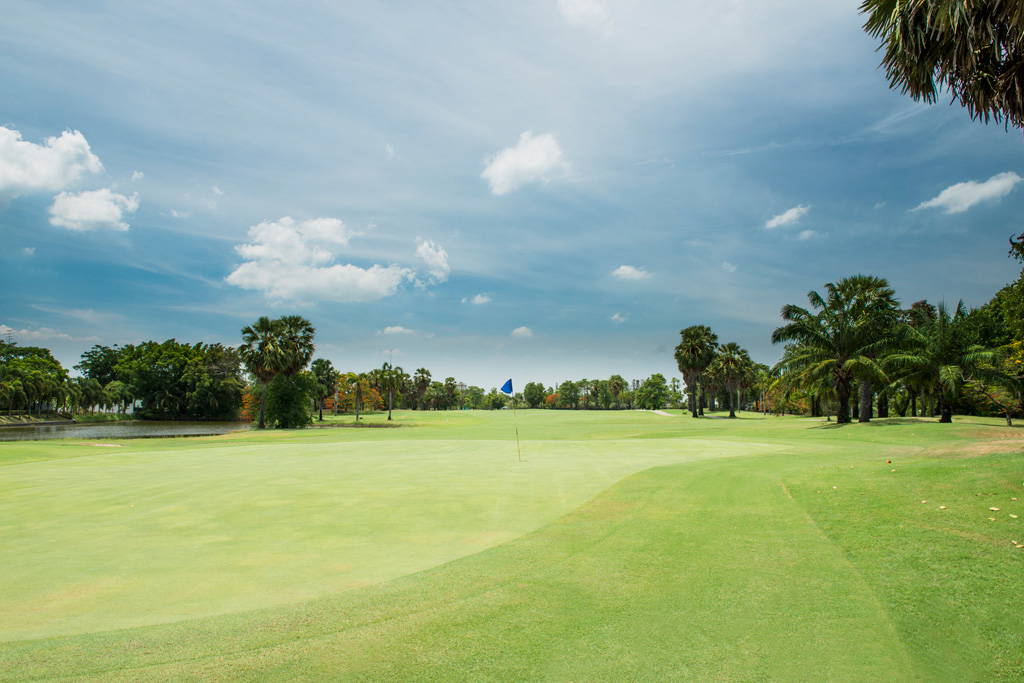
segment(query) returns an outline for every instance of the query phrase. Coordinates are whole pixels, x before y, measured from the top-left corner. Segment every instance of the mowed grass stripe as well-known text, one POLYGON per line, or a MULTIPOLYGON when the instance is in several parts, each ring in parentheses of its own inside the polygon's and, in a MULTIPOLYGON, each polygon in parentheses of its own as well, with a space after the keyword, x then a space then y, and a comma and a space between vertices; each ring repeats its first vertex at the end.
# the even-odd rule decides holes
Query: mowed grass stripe
MULTIPOLYGON (((141 670, 124 653, 128 643, 136 650, 160 649, 201 625, 184 625, 118 634, 49 643, 38 652, 53 666, 59 651, 80 668, 84 656, 102 665, 120 661, 126 679, 179 677, 199 673, 208 678, 245 678, 247 671, 267 676, 323 675, 416 677, 446 679, 486 676, 541 678, 606 678, 698 676, 715 670, 726 678, 757 671, 769 677, 817 674, 832 677, 855 672, 909 676, 909 659, 870 592, 843 557, 775 483, 746 469, 692 465, 659 468, 636 474, 562 520, 519 541, 374 590, 317 604, 281 632, 267 633, 280 615, 258 614, 236 622, 233 634, 214 621, 215 639, 187 637, 186 659, 141 670), (302 635, 301 622, 333 624, 335 632, 302 635), (201 644, 213 641, 234 654, 222 655, 201 644)), ((20 665, 33 670, 40 662, 21 661, 20 665)))

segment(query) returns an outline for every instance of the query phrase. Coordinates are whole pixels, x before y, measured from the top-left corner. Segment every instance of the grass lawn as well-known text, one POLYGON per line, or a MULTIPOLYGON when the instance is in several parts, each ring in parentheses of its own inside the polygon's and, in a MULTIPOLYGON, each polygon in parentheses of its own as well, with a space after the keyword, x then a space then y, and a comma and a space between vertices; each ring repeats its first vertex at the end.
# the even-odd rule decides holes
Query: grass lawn
POLYGON ((314 678, 640 680, 675 678, 761 679, 962 680, 1024 677, 1024 530, 1024 430, 1001 426, 1001 420, 961 417, 951 426, 930 420, 894 419, 841 427, 813 420, 745 415, 737 421, 625 412, 519 411, 523 463, 517 460, 511 412, 395 413, 399 429, 333 429, 233 434, 212 438, 0 443, 0 679, 75 677, 122 680, 314 678))

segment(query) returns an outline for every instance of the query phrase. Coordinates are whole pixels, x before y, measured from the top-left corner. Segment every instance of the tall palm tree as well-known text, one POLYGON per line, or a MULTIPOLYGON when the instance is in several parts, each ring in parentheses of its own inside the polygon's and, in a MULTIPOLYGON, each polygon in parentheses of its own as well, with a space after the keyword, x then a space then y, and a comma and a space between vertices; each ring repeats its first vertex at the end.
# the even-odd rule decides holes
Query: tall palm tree
MULTIPOLYGON (((897 343, 894 333, 900 314, 894 291, 886 280, 875 276, 855 275, 844 279, 837 283, 838 294, 850 302, 852 315, 856 317, 862 334, 872 335, 877 339, 897 343)), ((859 396, 858 422, 869 422, 871 418, 874 386, 886 383, 888 378, 880 371, 881 366, 876 363, 860 365, 857 373, 859 396)), ((879 355, 887 350, 883 345, 868 354, 872 359, 877 359, 879 355)))
POLYGON ((281 320, 272 320, 266 316, 262 316, 252 325, 244 327, 241 331, 243 343, 238 349, 239 355, 249 373, 260 383, 260 401, 258 415, 258 429, 265 429, 265 407, 267 387, 277 374, 282 371, 286 363, 287 351, 284 347, 281 320))
POLYGON ((776 329, 772 335, 773 343, 792 342, 793 346, 776 367, 783 372, 794 372, 810 381, 829 376, 836 393, 838 404, 837 423, 850 422, 850 400, 853 381, 858 378, 880 378, 886 376, 876 356, 893 346, 893 340, 888 337, 879 338, 877 321, 870 316, 872 307, 849 293, 857 290, 849 281, 862 276, 855 276, 838 282, 826 284, 824 297, 814 290, 807 295, 811 310, 791 304, 782 307, 781 316, 786 324, 776 329))
POLYGON ((431 372, 425 368, 419 368, 414 372, 413 380, 415 388, 417 405, 418 409, 423 409, 425 395, 431 384, 431 372))
POLYGON ((282 316, 278 321, 280 326, 281 342, 284 358, 281 372, 287 376, 294 376, 309 364, 315 351, 315 346, 313 342, 316 330, 308 320, 298 315, 282 316))
POLYGON ((318 358, 312 362, 311 369, 317 385, 318 391, 317 399, 319 414, 319 421, 323 422, 323 406, 325 399, 335 393, 339 374, 329 359, 318 358))
POLYGON ((684 378, 689 396, 689 405, 692 417, 697 418, 700 412, 697 400, 697 390, 702 378, 702 374, 712 362, 717 344, 717 336, 707 325, 694 325, 680 331, 681 342, 675 347, 675 358, 679 369, 684 378))
POLYGON ((744 385, 749 381, 753 371, 753 364, 747 351, 734 342, 730 342, 720 346, 718 352, 709 368, 720 380, 725 388, 728 398, 729 418, 736 418, 736 410, 739 399, 739 393, 744 385))
POLYGON ((967 314, 962 302, 958 303, 953 313, 949 312, 944 303, 940 302, 934 319, 918 327, 905 327, 907 350, 892 354, 886 359, 886 363, 902 376, 904 380, 930 389, 938 400, 940 413, 940 423, 951 423, 953 404, 959 396, 964 383, 973 372, 977 372, 981 363, 991 363, 994 357, 994 352, 967 343, 963 330, 963 323, 967 314))
POLYGON ((867 17, 864 28, 872 37, 881 38, 885 51, 883 62, 890 85, 918 100, 933 103, 941 91, 947 91, 967 109, 971 117, 988 122, 990 118, 1020 127, 1024 122, 1024 6, 1017 0, 863 0, 860 9, 867 17))

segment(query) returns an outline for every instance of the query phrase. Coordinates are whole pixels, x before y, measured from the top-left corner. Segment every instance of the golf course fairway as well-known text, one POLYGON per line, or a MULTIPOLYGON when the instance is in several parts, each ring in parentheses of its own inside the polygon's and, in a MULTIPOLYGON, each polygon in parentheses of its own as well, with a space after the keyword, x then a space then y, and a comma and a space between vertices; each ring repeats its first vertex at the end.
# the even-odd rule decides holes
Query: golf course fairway
MULTIPOLYGON (((978 680, 1024 677, 1024 546, 1024 430, 987 418, 957 417, 952 426, 929 419, 885 419, 839 427, 821 420, 742 413, 737 420, 635 411, 535 411, 396 412, 395 428, 335 428, 237 433, 205 438, 0 443, 0 680, 63 678, 110 680, 358 679, 497 680, 978 680)), ((382 426, 386 416, 370 415, 365 422, 382 426)), ((351 424, 351 415, 327 423, 351 424)))

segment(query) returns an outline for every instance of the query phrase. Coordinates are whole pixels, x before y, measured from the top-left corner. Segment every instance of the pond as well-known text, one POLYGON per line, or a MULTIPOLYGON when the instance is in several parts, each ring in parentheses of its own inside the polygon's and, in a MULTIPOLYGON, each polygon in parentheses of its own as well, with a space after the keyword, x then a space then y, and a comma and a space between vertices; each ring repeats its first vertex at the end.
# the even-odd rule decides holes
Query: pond
POLYGON ((229 432, 249 429, 249 424, 244 422, 199 422, 177 421, 141 421, 106 423, 74 423, 30 426, 0 427, 0 441, 15 441, 61 439, 69 438, 80 439, 119 439, 218 435, 229 432))

